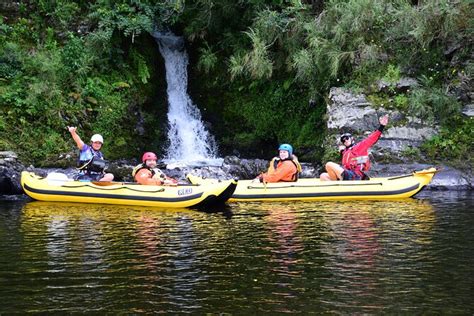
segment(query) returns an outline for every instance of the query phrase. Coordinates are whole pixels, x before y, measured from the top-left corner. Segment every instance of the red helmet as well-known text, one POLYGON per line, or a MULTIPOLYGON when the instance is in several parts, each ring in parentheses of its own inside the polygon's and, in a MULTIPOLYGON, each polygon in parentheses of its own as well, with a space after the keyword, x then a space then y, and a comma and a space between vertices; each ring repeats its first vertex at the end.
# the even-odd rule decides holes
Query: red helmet
POLYGON ((155 153, 151 152, 147 152, 143 154, 142 158, 142 162, 145 163, 147 159, 148 160, 158 160, 158 159, 155 153))

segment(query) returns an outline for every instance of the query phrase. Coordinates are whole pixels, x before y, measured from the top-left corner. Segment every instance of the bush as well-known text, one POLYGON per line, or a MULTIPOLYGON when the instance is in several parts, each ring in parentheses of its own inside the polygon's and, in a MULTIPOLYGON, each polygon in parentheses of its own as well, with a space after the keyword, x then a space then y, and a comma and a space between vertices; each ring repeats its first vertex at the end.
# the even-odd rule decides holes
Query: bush
POLYGON ((428 157, 434 160, 452 161, 450 162, 460 167, 468 167, 471 171, 474 161, 474 153, 472 143, 473 138, 474 140, 474 119, 471 117, 467 118, 459 116, 450 117, 450 124, 443 127, 439 134, 423 144, 422 149, 428 157))

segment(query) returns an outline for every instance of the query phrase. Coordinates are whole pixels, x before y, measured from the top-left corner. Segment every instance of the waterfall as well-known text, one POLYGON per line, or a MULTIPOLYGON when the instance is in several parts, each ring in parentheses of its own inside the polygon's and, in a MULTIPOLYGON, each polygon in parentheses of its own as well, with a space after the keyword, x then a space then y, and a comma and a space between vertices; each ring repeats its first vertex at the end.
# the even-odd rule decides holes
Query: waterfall
POLYGON ((204 127, 199 109, 195 106, 187 93, 188 78, 187 73, 188 57, 184 45, 184 39, 171 33, 154 32, 153 35, 159 46, 159 50, 165 61, 168 101, 168 123, 169 127, 168 134, 168 146, 166 149, 165 162, 172 162, 208 164, 217 159, 217 145, 214 139, 204 127))

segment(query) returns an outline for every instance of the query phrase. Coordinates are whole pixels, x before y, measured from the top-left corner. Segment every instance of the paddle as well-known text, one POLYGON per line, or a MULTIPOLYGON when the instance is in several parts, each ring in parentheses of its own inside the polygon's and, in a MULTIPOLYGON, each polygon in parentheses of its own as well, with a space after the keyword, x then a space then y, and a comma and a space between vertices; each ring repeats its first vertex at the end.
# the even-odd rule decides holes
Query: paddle
MULTIPOLYGON (((67 175, 63 173, 56 172, 52 172, 47 175, 46 179, 49 185, 54 186, 62 186, 70 182, 78 182, 77 180, 69 179, 67 175)), ((127 182, 105 181, 79 181, 86 183, 91 183, 98 186, 102 186, 123 185, 140 185, 135 182, 127 182)), ((198 186, 198 185, 183 183, 169 183, 162 185, 165 186, 198 186)))

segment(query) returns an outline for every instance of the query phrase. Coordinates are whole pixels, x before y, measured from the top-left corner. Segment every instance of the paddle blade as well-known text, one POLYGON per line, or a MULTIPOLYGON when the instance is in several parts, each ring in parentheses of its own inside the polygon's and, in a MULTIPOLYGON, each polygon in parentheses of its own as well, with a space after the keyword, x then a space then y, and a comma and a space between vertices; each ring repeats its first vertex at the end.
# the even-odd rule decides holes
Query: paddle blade
POLYGON ((122 182, 106 181, 91 181, 92 184, 99 186, 106 186, 119 185, 123 185, 123 183, 122 182))

